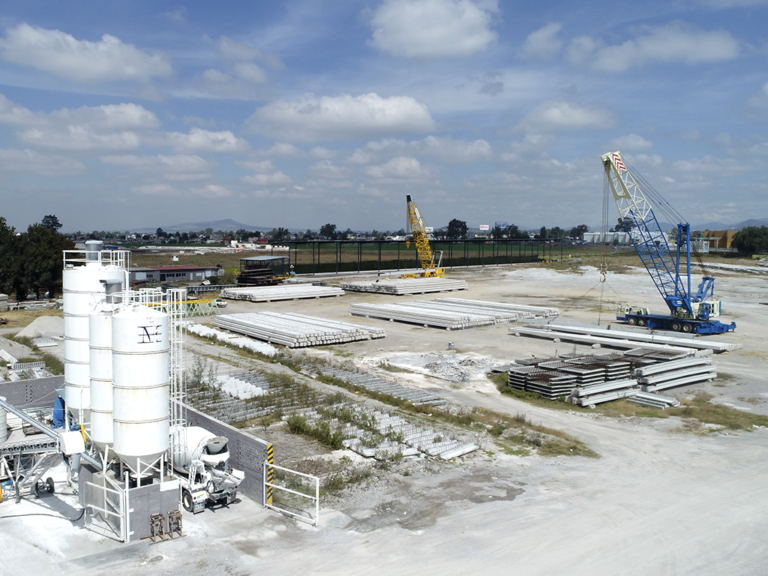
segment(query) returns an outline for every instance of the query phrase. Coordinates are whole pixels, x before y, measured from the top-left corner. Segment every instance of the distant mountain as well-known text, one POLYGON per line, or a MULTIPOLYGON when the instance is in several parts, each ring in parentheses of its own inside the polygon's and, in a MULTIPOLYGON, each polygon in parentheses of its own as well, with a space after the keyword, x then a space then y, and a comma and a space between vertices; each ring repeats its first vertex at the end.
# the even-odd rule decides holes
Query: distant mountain
MULTIPOLYGON (((276 226, 257 226, 246 224, 230 219, 223 219, 223 220, 199 222, 175 224, 176 225, 160 226, 166 232, 178 232, 201 231, 210 228, 216 231, 234 231, 241 229, 252 231, 271 231, 276 226)), ((135 232, 148 233, 156 232, 156 228, 142 228, 135 232)), ((304 232, 306 229, 287 228, 291 232, 304 232)))

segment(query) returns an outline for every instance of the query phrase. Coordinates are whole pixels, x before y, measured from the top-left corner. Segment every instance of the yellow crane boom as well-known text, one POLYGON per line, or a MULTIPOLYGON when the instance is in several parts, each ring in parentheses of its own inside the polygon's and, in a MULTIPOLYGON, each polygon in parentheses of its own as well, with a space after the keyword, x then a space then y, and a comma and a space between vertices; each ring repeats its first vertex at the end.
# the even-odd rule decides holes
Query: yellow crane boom
POLYGON ((425 277, 440 276, 444 276, 444 269, 436 267, 434 260, 434 255, 430 246, 424 221, 416 204, 412 199, 410 195, 407 195, 408 227, 408 231, 412 236, 423 272, 418 275, 414 274, 404 275, 401 277, 412 277, 421 276, 425 277))

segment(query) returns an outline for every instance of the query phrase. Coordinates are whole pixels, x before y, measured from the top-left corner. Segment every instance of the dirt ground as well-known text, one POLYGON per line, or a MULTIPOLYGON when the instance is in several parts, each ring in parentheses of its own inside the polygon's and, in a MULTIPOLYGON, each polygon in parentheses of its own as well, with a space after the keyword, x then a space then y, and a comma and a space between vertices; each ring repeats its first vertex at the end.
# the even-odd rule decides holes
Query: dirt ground
MULTIPOLYGON (((452 402, 513 415, 523 413, 530 420, 574 435, 599 453, 601 458, 509 456, 489 447, 441 466, 425 458, 383 473, 323 503, 318 529, 290 520, 245 498, 231 507, 184 518, 186 537, 173 542, 120 544, 98 538, 77 524, 47 517, 0 518, 2 531, 15 545, 0 547, 0 566, 42 574, 92 573, 97 574, 257 574, 274 572, 347 575, 376 574, 664 574, 768 574, 768 430, 683 433, 680 418, 614 418, 587 411, 553 410, 504 396, 481 374, 459 383, 411 372, 389 374, 415 385, 435 389, 452 402)), ((560 272, 541 266, 450 272, 450 277, 468 280, 470 290, 458 293, 409 297, 349 293, 341 298, 259 304, 231 302, 225 313, 265 310, 295 312, 371 325, 386 324, 387 338, 306 352, 368 366, 424 354, 448 353, 448 342, 453 342, 456 354, 505 362, 532 355, 549 356, 573 350, 575 345, 513 336, 505 325, 451 332, 348 316, 351 301, 390 302, 446 296, 559 307, 562 321, 612 324, 612 311, 620 300, 662 311, 663 303, 646 273, 632 268, 610 276, 601 291, 597 269, 589 267, 560 272)), ((717 278, 717 292, 722 299, 725 320, 738 322, 737 332, 713 338, 743 344, 740 350, 712 357, 723 379, 674 392, 682 398, 701 391, 712 394, 712 401, 755 414, 767 414, 768 316, 768 278, 730 274, 717 278)), ((0 505, 0 517, 53 506, 51 499, 0 505)), ((303 439, 295 445, 291 459, 312 452, 312 443, 303 439)), ((213 353, 217 347, 190 338, 189 349, 213 353)), ((281 463, 279 446, 291 438, 276 438, 276 463, 281 463)), ((575 346, 582 353, 596 352, 589 346, 575 346)))

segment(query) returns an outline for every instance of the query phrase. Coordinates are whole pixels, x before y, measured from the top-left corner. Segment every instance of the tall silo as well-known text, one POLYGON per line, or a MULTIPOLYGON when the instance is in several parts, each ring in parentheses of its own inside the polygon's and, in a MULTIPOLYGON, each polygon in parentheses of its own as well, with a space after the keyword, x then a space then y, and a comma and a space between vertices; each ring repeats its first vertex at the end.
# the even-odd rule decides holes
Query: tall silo
POLYGON ((112 351, 112 317, 116 308, 116 304, 101 302, 89 316, 90 364, 91 438, 102 451, 113 443, 113 393, 112 372, 113 368, 112 351))
POLYGON ((142 476, 147 467, 155 463, 169 449, 169 435, 170 407, 169 403, 170 363, 169 316, 165 313, 137 304, 128 304, 112 316, 113 408, 113 451, 118 455, 125 466, 142 476))
POLYGON ((115 283, 124 282, 126 274, 125 266, 126 260, 126 252, 102 252, 103 243, 99 241, 87 241, 84 259, 81 251, 65 251, 63 278, 64 321, 65 400, 68 410, 77 417, 79 421, 88 420, 90 405, 90 378, 89 315, 96 305, 105 299, 105 283, 115 283))

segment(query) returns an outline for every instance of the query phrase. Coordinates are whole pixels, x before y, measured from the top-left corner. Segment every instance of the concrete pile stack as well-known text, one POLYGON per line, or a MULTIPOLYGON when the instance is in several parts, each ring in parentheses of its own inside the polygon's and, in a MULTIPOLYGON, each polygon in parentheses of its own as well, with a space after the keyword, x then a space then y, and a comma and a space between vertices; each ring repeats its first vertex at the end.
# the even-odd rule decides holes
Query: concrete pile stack
POLYGON ((690 358, 660 363, 635 370, 635 376, 645 392, 654 392, 670 388, 711 380, 717 377, 716 369, 712 366, 710 358, 690 358))
POLYGON ((337 344, 386 337, 386 331, 355 324, 345 323, 297 314, 286 314, 261 312, 259 313, 233 314, 219 316, 214 321, 215 326, 271 343, 281 344, 290 348, 337 344))
POLYGON ((510 303, 505 303, 484 301, 453 298, 439 298, 434 301, 446 304, 453 304, 465 307, 473 307, 486 313, 491 313, 499 317, 503 317, 506 313, 512 318, 515 314, 517 319, 532 318, 539 317, 544 318, 555 317, 560 314, 559 308, 533 306, 510 303))
POLYGON ((741 348, 742 344, 722 342, 692 337, 687 338, 661 335, 638 330, 628 330, 606 329, 598 327, 591 327, 575 326, 564 324, 551 324, 544 329, 540 326, 532 326, 509 328, 511 332, 518 336, 523 335, 551 338, 557 341, 564 340, 582 343, 597 344, 612 347, 630 349, 640 347, 661 350, 669 350, 671 346, 676 349, 686 351, 692 356, 697 350, 711 350, 716 353, 725 352, 741 348))
POLYGON ((668 407, 673 407, 680 406, 680 402, 675 398, 658 394, 645 392, 636 392, 633 396, 629 397, 628 401, 642 405, 664 409, 668 407))
POLYGON ((596 384, 575 389, 572 393, 569 398, 572 403, 585 407, 590 407, 594 408, 596 404, 633 396, 640 392, 635 379, 628 379, 624 380, 618 380, 596 384))
POLYGON ((568 396, 577 386, 576 376, 534 366, 521 366, 509 370, 508 385, 514 389, 525 391, 535 392, 544 397, 552 400, 568 396))
POLYGON ((340 283, 340 289, 359 292, 366 292, 397 295, 410 295, 460 290, 464 290, 468 288, 466 281, 436 277, 430 278, 396 279, 380 279, 370 282, 358 282, 340 283))
POLYGON ((546 317, 558 313, 557 309, 492 302, 451 298, 441 298, 431 301, 421 301, 398 304, 353 304, 350 308, 350 314, 416 324, 452 330, 513 322, 523 319, 531 319, 537 317, 546 317))
POLYGON ((344 295, 344 290, 335 287, 327 286, 318 286, 307 284, 285 284, 287 285, 274 286, 230 288, 221 291, 221 297, 234 300, 244 300, 254 302, 268 302, 285 300, 310 299, 325 297, 335 297, 344 295))
POLYGON ((349 310, 352 315, 369 317, 401 322, 417 324, 427 327, 433 327, 454 330, 492 325, 496 324, 495 317, 488 315, 478 315, 446 310, 439 310, 424 306, 420 306, 418 302, 406 304, 353 304, 349 310))
POLYGON ((199 336, 206 337, 211 337, 228 344, 243 348, 269 356, 273 356, 277 353, 277 349, 272 346, 261 342, 257 342, 250 338, 239 337, 227 332, 220 331, 205 325, 188 323, 187 326, 188 331, 199 336))

